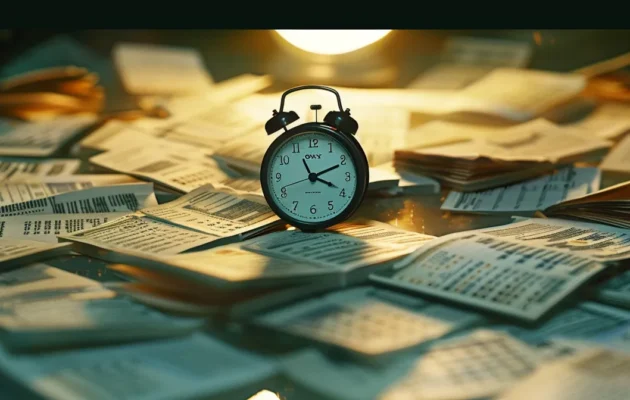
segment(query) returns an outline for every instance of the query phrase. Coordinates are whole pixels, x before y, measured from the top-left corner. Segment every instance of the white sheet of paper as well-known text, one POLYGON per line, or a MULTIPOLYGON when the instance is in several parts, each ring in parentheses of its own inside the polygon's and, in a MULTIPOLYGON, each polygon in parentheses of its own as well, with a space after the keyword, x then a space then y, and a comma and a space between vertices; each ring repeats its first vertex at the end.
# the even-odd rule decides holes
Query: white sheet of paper
POLYGON ((582 351, 571 357, 564 358, 551 363, 542 365, 528 377, 519 382, 503 394, 498 400, 524 400, 528 399, 547 400, 589 400, 595 398, 599 400, 624 400, 628 398, 628 377, 630 373, 630 354, 595 348, 582 351))
POLYGON ((54 177, 71 175, 79 169, 80 165, 80 160, 74 159, 49 159, 38 161, 26 161, 0 160, 0 182, 5 182, 13 180, 34 179, 45 177, 54 177))
POLYGON ((217 184, 239 174, 221 166, 214 160, 195 153, 179 153, 165 149, 159 150, 153 147, 139 146, 141 147, 127 147, 106 152, 90 158, 90 162, 107 169, 131 175, 142 179, 146 179, 183 193, 187 193, 207 184, 217 184))
POLYGON ((65 243, 45 243, 34 241, 9 238, 4 238, 0 240, 0 267, 5 267, 19 262, 23 265, 53 256, 58 254, 69 253, 70 249, 69 244, 65 243))
POLYGON ((465 212, 494 213, 509 213, 514 216, 519 213, 532 214, 562 201, 574 199, 599 190, 601 177, 600 170, 596 168, 577 168, 569 167, 552 174, 520 183, 479 192, 463 192, 451 191, 440 208, 443 210, 465 212))
POLYGON ((127 215, 96 227, 59 236, 65 241, 78 242, 96 246, 103 249, 113 251, 122 250, 134 253, 167 255, 178 253, 212 242, 218 237, 147 218, 141 213, 127 215))
MULTIPOLYGON (((567 242, 571 242, 571 237, 566 238, 568 232, 575 233, 575 226, 559 223, 550 226, 545 219, 540 223, 535 219, 499 227, 451 234, 434 239, 394 265, 395 272, 390 276, 370 275, 371 279, 388 285, 442 298, 491 311, 531 321, 538 319, 596 274, 604 269, 604 265, 593 258, 590 254, 598 254, 601 250, 587 250, 585 254, 567 249, 567 242), (564 242, 553 241, 555 237, 569 239, 564 242)), ((576 236, 587 237, 587 231, 583 230, 581 235, 576 236)))
POLYGON ((477 315, 438 305, 415 302, 413 297, 368 287, 360 287, 335 292, 288 306, 256 317, 254 323, 263 325, 270 328, 310 338, 317 341, 336 345, 364 355, 371 356, 407 349, 438 338, 476 323, 480 323, 482 319, 477 315), (407 306, 411 302, 416 303, 411 307, 407 306))
POLYGON ((571 126, 580 128, 584 130, 585 134, 590 135, 594 135, 603 139, 615 139, 626 133, 630 132, 630 106, 623 103, 605 103, 598 106, 592 113, 581 120, 570 125, 571 126))
POLYGON ((599 166, 603 173, 623 174, 630 176, 630 135, 628 135, 615 145, 602 161, 599 166))
POLYGON ((331 228, 334 232, 360 239, 368 242, 386 244, 393 244, 407 247, 414 250, 436 237, 398 228, 389 224, 383 223, 376 221, 360 221, 358 222, 346 222, 335 225, 331 228))
POLYGON ((63 193, 48 197, 0 206, 0 217, 6 217, 22 215, 61 214, 85 214, 135 211, 150 206, 157 205, 152 183, 132 183, 98 187, 63 193))
POLYGON ((118 43, 112 51, 114 61, 117 67, 126 90, 132 94, 143 95, 151 94, 184 95, 206 91, 212 88, 213 80, 206 68, 200 53, 194 49, 148 44, 118 43))
POLYGON ((57 400, 93 399, 104 400, 128 399, 133 400, 163 400, 185 397, 205 397, 216 395, 270 378, 275 374, 276 368, 273 362, 227 345, 204 334, 196 334, 187 337, 133 344, 14 357, 7 353, 0 354, 0 364, 3 370, 20 382, 49 398, 57 400))
POLYGON ((3 218, 0 222, 0 238, 11 238, 53 243, 58 243, 57 235, 64 235, 98 226, 102 224, 123 216, 133 212, 91 214, 58 215, 23 215, 3 218))
POLYGON ((473 65, 486 65, 502 67, 509 67, 518 68, 525 67, 528 63, 532 54, 532 48, 529 42, 512 40, 469 37, 453 37, 448 40, 444 49, 444 53, 443 58, 449 62, 473 65))
POLYGON ((394 177, 398 177, 398 183, 397 187, 390 190, 390 193, 397 194, 437 194, 440 190, 440 184, 437 180, 405 170, 397 170, 391 162, 390 163, 386 163, 373 168, 370 170, 382 171, 391 177, 390 179, 394 177))
POLYGON ((0 205, 6 205, 26 202, 32 200, 41 199, 55 195, 87 189, 95 187, 99 187, 129 183, 138 183, 138 180, 126 175, 104 175, 77 175, 58 177, 26 178, 13 178, 11 181, 0 184, 0 205))
POLYGON ((493 70, 496 66, 480 65, 445 63, 440 63, 422 73, 406 87, 413 89, 454 90, 462 89, 485 76, 493 70))
POLYGON ((96 121, 96 117, 90 113, 86 115, 66 116, 61 116, 50 120, 31 122, 14 122, 0 121, 0 155, 5 156, 21 156, 44 157, 52 154, 75 135, 92 124, 96 121))

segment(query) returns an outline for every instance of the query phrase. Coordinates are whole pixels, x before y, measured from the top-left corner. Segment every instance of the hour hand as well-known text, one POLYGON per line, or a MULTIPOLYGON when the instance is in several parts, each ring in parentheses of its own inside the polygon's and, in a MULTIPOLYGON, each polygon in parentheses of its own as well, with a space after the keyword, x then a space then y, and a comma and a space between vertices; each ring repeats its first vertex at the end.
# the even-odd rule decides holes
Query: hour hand
POLYGON ((333 184, 333 183, 322 179, 318 177, 317 180, 328 185, 330 187, 338 188, 337 187, 337 186, 333 184))
POLYGON ((311 172, 305 160, 306 159, 302 159, 304 165, 308 173, 310 174, 311 172))

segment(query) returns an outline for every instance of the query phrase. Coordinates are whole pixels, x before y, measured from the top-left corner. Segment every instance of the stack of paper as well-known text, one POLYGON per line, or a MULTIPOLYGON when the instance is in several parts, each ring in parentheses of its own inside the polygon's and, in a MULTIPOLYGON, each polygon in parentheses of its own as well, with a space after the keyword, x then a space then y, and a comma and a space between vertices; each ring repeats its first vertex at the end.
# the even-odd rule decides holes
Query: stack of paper
MULTIPOLYGON (((424 148, 397 150, 395 156, 396 166, 438 179, 444 184, 461 191, 475 191, 504 185, 526 179, 550 171, 557 165, 567 164, 600 155, 611 147, 611 143, 595 138, 591 139, 557 126, 546 120, 541 119, 501 130, 493 129, 493 133, 486 136, 452 144, 424 148), (564 143, 560 148, 556 145, 560 142, 564 143)), ((450 124, 452 130, 457 132, 458 124, 450 124)))

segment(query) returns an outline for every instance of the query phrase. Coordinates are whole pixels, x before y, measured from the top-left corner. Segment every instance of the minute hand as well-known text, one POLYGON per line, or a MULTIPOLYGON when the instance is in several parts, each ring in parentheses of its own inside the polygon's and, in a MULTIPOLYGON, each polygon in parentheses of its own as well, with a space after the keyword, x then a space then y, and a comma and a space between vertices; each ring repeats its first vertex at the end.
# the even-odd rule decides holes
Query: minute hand
POLYGON ((339 167, 339 165, 334 165, 336 166, 333 166, 317 173, 316 176, 319 176, 323 174, 331 171, 339 167))

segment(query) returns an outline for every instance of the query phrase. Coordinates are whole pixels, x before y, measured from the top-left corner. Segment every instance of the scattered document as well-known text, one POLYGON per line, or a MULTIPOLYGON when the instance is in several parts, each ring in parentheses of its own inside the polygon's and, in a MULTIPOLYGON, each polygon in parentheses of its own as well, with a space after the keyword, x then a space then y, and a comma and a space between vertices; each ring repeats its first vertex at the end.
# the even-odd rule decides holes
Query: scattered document
POLYGON ((91 158, 90 162, 106 169, 123 173, 154 182, 155 184, 180 193, 187 193, 207 184, 218 184, 228 179, 238 176, 239 174, 219 165, 215 160, 208 158, 201 158, 189 153, 179 154, 173 151, 159 150, 155 148, 141 146, 109 151, 91 158))
POLYGON ((477 315, 438 305, 433 305, 419 301, 412 297, 369 287, 360 287, 332 293, 297 303, 256 317, 252 323, 277 331, 308 338, 317 342, 335 346, 366 356, 376 356, 410 348, 438 338, 446 334, 481 322, 481 318, 477 315))
POLYGON ((65 116, 60 116, 50 120, 31 122, 18 122, 0 121, 0 156, 18 156, 41 157, 50 156, 68 141, 95 122, 97 118, 92 114, 85 115, 65 116))
POLYGON ((442 90, 449 91, 462 89, 479 80, 496 68, 495 66, 482 65, 460 64, 447 63, 443 62, 432 67, 422 73, 407 86, 409 89, 432 90, 442 90))
POLYGON ((500 39, 495 39, 472 37, 453 37, 448 40, 444 49, 443 60, 450 62, 460 64, 519 68, 524 67, 528 64, 532 54, 532 48, 529 42, 500 39))
POLYGON ((45 177, 64 176, 73 174, 80 168, 80 161, 75 159, 48 159, 40 161, 18 161, 0 160, 0 182, 9 181, 13 179, 37 179, 45 177))
POLYGON ((330 228, 331 231, 363 240, 369 242, 384 244, 392 244, 404 246, 414 250, 436 237, 398 228, 388 224, 375 221, 369 221, 361 220, 356 222, 346 222, 338 224, 330 228))
POLYGON ((193 49, 145 44, 119 43, 113 49, 113 57, 127 92, 138 95, 158 94, 165 95, 187 95, 206 91, 212 88, 213 80, 206 68, 200 53, 193 49))
POLYGON ((381 171, 393 178, 395 177, 398 181, 396 188, 392 188, 387 191, 392 195, 428 195, 440 193, 440 184, 437 180, 405 170, 396 168, 392 162, 389 162, 370 169, 370 177, 372 180, 372 171, 381 171))
POLYGON ((69 245, 64 243, 45 243, 29 240, 24 240, 8 238, 4 238, 0 240, 0 268, 5 269, 15 266, 25 265, 50 258, 62 254, 67 254, 71 251, 69 245))
POLYGON ((573 356, 542 365, 528 377, 517 383, 498 399, 503 400, 524 400, 528 399, 547 400, 590 400, 594 398, 604 400, 624 400, 628 398, 628 377, 630 373, 630 354, 595 348, 585 350, 573 356))
POLYGON ((618 138, 624 134, 630 132, 630 106, 623 103, 611 103, 600 104, 593 112, 583 119, 570 125, 571 126, 583 129, 585 134, 592 135, 605 139, 614 139, 618 138))
POLYGON ((0 355, 0 366, 10 376, 45 397, 56 400, 79 399, 128 400, 153 399, 169 399, 187 397, 208 397, 219 396, 233 398, 229 392, 252 386, 252 393, 261 387, 262 381, 275 375, 275 365, 270 361, 227 345, 200 332, 191 336, 150 342, 44 354, 24 355, 17 357, 4 353, 0 355))
POLYGON ((512 215, 533 215, 536 211, 545 209, 550 206, 566 200, 577 198, 599 190, 601 174, 598 168, 579 168, 569 167, 543 177, 511 185, 480 192, 471 192, 467 193, 451 191, 440 208, 444 210, 461 212, 484 213, 506 213, 512 215))
POLYGON ((630 135, 628 135, 615 145, 602 161, 599 166, 605 179, 609 179, 618 183, 630 180, 630 135))
POLYGON ((59 194, 77 191, 97 187, 101 187, 129 183, 138 183, 138 180, 132 178, 124 175, 76 175, 64 177, 47 177, 35 179, 31 178, 26 179, 14 178, 10 182, 0 183, 0 206, 24 202, 32 200, 41 199, 59 194))
POLYGON ((519 339, 533 345, 547 344, 557 339, 582 340, 591 340, 630 324, 630 312, 592 302, 585 302, 577 305, 577 306, 561 312, 539 325, 532 327, 522 327, 513 325, 497 326, 491 328, 502 330, 519 339))
POLYGON ((605 268, 603 262, 630 258, 630 243, 625 230, 591 224, 576 224, 559 220, 528 219, 524 221, 497 227, 451 234, 432 240, 395 265, 393 272, 372 274, 370 278, 386 285, 410 290, 421 294, 437 297, 531 321, 537 320, 553 308, 557 304, 605 268))
POLYGON ((420 356, 410 372, 379 397, 380 400, 408 400, 421 398, 434 399, 456 399, 489 398, 502 392, 534 371, 541 363, 541 357, 533 348, 507 335, 489 331, 477 331, 469 335, 450 340, 432 347, 425 355, 420 356))
POLYGON ((64 235, 59 235, 60 240, 74 242, 75 247, 81 247, 81 252, 102 258, 106 258, 116 262, 123 262, 126 260, 116 260, 116 252, 120 250, 127 250, 135 253, 160 254, 176 254, 211 242, 217 238, 206 234, 148 218, 142 214, 134 213, 94 227, 64 235), (108 253, 99 252, 98 249, 108 250, 108 253))
POLYGON ((27 215, 22 215, 3 218, 0 222, 0 239, 7 238, 30 240, 42 242, 57 243, 58 241, 57 236, 71 233, 95 227, 133 212, 110 213, 86 214, 61 215, 59 214, 27 215))
POLYGON ((493 103, 509 112, 515 120, 525 121, 535 118, 544 112, 569 100, 581 92, 586 86, 586 77, 578 74, 551 72, 539 70, 508 68, 498 68, 480 80, 462 90, 461 95, 467 98, 493 103), (507 86, 511 90, 505 90, 507 86))
POLYGON ((133 211, 158 204, 151 183, 139 183, 137 184, 125 184, 97 187, 59 194, 43 198, 0 206, 0 217, 6 217, 22 215, 65 214, 84 214, 126 212, 133 211))

